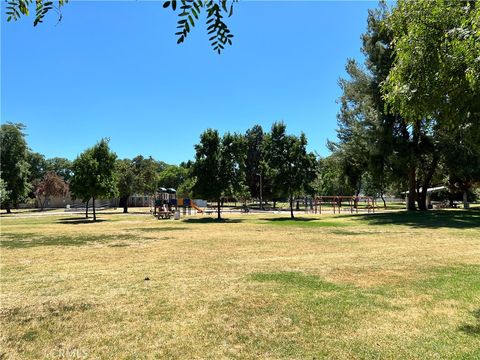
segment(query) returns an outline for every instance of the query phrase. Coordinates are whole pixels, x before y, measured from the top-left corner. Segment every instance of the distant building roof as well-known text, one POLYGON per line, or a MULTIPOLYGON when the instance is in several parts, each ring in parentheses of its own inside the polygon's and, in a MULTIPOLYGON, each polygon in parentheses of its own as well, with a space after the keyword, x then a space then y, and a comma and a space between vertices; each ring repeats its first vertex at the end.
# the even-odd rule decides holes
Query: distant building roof
MULTIPOLYGON (((449 189, 445 186, 439 186, 437 187, 427 188, 427 193, 431 193, 438 192, 445 190, 447 190, 449 189)), ((401 193, 404 194, 409 194, 409 191, 405 191, 401 193)), ((422 188, 420 188, 420 191, 422 191, 422 188)))

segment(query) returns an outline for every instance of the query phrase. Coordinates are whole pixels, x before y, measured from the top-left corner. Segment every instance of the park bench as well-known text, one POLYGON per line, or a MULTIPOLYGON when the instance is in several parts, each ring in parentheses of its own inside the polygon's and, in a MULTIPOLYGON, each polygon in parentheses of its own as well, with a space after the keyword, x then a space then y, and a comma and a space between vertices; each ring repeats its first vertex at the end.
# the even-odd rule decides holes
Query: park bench
POLYGON ((173 214, 169 211, 158 211, 157 216, 158 219, 170 219, 170 218, 172 215, 173 214))

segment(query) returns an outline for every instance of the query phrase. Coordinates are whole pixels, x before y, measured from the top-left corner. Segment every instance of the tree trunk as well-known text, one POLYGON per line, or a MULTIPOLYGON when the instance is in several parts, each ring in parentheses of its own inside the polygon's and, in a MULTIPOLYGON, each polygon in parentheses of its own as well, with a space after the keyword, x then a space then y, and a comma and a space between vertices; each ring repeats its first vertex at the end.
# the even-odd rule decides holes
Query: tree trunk
POLYGON ((128 203, 129 195, 124 196, 120 197, 119 203, 119 207, 123 207, 123 213, 128 213, 128 203))
POLYGON ((88 220, 88 208, 89 200, 91 199, 88 199, 86 203, 86 214, 85 216, 88 220))
POLYGON ((469 207, 468 198, 468 194, 466 190, 463 193, 463 205, 464 209, 468 209, 469 207))
POLYGON ((273 208, 276 209, 276 200, 274 200, 273 203, 273 208))
MULTIPOLYGON (((416 176, 417 168, 418 152, 417 152, 420 135, 420 121, 416 120, 413 124, 412 129, 412 139, 410 145, 410 161, 408 169, 408 177, 409 193, 407 206, 407 210, 412 211, 417 210, 415 203, 418 193, 416 176)), ((406 134, 408 139, 408 133, 405 125, 402 131, 406 134)))
POLYGON ((422 184, 422 190, 419 197, 419 203, 418 203, 420 211, 424 211, 428 210, 427 205, 427 199, 428 187, 429 187, 438 163, 438 158, 436 154, 434 154, 432 161, 428 170, 424 177, 424 180, 422 184))
POLYGON ((414 165, 410 165, 408 173, 409 181, 407 205, 407 210, 411 211, 415 211, 416 209, 415 201, 416 199, 416 170, 414 165))
POLYGON ((94 221, 96 221, 96 217, 95 202, 95 197, 92 197, 93 214, 94 221))
POLYGON ((418 207, 420 211, 426 211, 427 209, 426 199, 427 197, 427 191, 426 189, 422 187, 422 191, 419 193, 418 200, 418 207))
POLYGON ((382 200, 384 205, 384 209, 386 209, 386 200, 385 200, 383 192, 380 194, 380 196, 382 200))
POLYGON ((35 204, 40 206, 40 211, 43 211, 44 209, 45 202, 41 200, 41 197, 39 196, 37 196, 36 199, 37 204, 35 204))
POLYGON ((290 209, 291 219, 294 219, 293 206, 293 197, 291 194, 290 199, 290 209))
POLYGON ((448 198, 449 203, 449 207, 452 208, 454 207, 454 199, 452 195, 449 195, 449 200, 448 198))
POLYGON ((10 204, 7 204, 6 207, 6 212, 7 214, 11 214, 11 209, 10 204))
POLYGON ((221 201, 219 198, 217 201, 217 219, 219 219, 220 221, 221 217, 221 201))
POLYGON ((49 198, 45 197, 44 201, 40 203, 41 207, 41 211, 44 211, 46 204, 48 200, 48 199, 49 198))

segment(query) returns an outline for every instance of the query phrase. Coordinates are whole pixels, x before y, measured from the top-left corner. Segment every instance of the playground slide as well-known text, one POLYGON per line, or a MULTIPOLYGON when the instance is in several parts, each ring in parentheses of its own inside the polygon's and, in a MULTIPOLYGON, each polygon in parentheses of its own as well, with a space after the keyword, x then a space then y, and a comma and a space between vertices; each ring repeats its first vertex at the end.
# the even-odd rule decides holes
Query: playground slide
POLYGON ((191 207, 195 209, 198 213, 203 213, 203 210, 194 203, 196 202, 191 201, 191 207))

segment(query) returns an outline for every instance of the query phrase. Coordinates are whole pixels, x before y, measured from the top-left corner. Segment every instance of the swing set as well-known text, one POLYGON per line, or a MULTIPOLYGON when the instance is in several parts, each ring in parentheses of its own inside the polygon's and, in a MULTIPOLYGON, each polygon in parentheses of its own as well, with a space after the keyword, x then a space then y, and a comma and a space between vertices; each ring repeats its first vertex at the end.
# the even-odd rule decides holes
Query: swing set
POLYGON ((311 208, 314 214, 322 214, 322 210, 325 211, 328 209, 333 209, 334 214, 343 212, 358 213, 360 209, 360 211, 367 211, 367 213, 375 213, 376 202, 374 198, 369 196, 318 196, 320 197, 315 197, 311 208))

